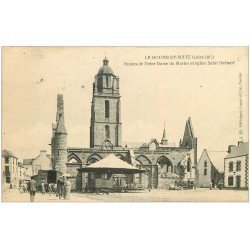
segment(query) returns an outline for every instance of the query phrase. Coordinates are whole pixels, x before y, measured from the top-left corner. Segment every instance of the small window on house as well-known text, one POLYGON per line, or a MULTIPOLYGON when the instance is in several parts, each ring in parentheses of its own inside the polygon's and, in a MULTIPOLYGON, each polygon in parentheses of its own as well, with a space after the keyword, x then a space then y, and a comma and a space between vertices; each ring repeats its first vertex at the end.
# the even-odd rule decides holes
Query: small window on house
POLYGON ((207 175, 207 161, 204 161, 204 175, 207 175))
POLYGON ((241 171, 241 161, 237 161, 236 164, 236 171, 241 171))
POLYGON ((235 177, 231 176, 229 177, 228 178, 228 186, 233 186, 234 185, 233 181, 234 183, 234 178, 235 177))
POLYGON ((233 162, 229 162, 229 172, 233 172, 233 162))
POLYGON ((110 110, 109 105, 110 107, 109 102, 108 100, 105 100, 105 118, 109 118, 109 108, 110 110))
POLYGON ((205 168, 204 171, 204 175, 207 175, 207 168, 205 168))
POLYGON ((20 170, 20 172, 20 178, 22 175, 20 170))
POLYGON ((9 157, 6 157, 5 159, 5 163, 9 163, 9 157))

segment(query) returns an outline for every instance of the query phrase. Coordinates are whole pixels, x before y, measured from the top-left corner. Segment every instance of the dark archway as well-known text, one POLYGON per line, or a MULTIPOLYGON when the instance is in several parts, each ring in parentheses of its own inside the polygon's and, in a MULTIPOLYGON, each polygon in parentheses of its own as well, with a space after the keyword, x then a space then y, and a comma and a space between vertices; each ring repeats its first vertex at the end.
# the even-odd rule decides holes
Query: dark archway
POLYGON ((157 161, 157 163, 160 167, 160 172, 161 174, 170 173, 174 173, 175 171, 174 167, 172 163, 169 159, 169 158, 164 155, 162 156, 160 156, 157 161))

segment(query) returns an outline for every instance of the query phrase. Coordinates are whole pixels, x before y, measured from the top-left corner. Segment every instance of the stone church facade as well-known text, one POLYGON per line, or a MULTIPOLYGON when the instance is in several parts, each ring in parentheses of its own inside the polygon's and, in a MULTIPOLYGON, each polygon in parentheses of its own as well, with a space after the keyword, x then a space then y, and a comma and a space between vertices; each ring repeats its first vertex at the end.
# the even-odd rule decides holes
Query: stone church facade
POLYGON ((163 133, 162 139, 159 143, 156 139, 152 139, 149 143, 145 143, 138 148, 122 147, 121 98, 119 88, 119 77, 115 75, 109 64, 108 58, 104 57, 103 64, 94 78, 91 108, 90 129, 90 148, 79 148, 67 147, 67 134, 65 126, 63 95, 57 95, 57 103, 56 124, 52 124, 51 154, 52 168, 62 173, 67 172, 71 174, 74 178, 71 178, 73 189, 80 190, 85 188, 87 175, 81 175, 77 170, 102 159, 112 153, 121 159, 147 171, 143 174, 138 174, 133 177, 134 181, 147 188, 166 188, 168 184, 172 183, 176 180, 186 180, 195 178, 195 166, 197 162, 197 139, 194 135, 191 118, 187 119, 183 137, 178 147, 168 143, 166 136, 165 126, 163 133))

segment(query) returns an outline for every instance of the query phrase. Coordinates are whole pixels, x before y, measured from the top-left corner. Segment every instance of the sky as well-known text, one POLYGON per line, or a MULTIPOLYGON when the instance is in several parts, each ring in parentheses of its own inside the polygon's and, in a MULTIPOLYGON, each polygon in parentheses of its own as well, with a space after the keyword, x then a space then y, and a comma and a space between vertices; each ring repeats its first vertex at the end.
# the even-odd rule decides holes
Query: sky
POLYGON ((149 142, 152 137, 160 141, 165 121, 167 140, 178 145, 179 141, 183 136, 186 120, 191 117, 195 135, 198 139, 198 158, 203 149, 226 151, 229 144, 236 144, 239 140, 240 104, 239 87, 242 86, 242 106, 243 118, 242 122, 243 140, 248 142, 248 113, 247 109, 248 99, 248 49, 243 47, 114 47, 3 47, 2 54, 2 148, 10 150, 21 160, 25 158, 34 158, 38 155, 40 150, 45 149, 50 153, 51 127, 56 118, 56 97, 59 93, 64 95, 65 123, 68 134, 68 147, 89 147, 90 108, 92 96, 92 84, 106 54, 109 60, 109 65, 120 79, 122 134, 123 142, 149 142), (175 65, 184 62, 190 65, 175 65), (155 65, 159 62, 166 65, 155 65), (199 62, 207 64, 202 66, 199 62), (204 59, 205 55, 209 57, 204 59))

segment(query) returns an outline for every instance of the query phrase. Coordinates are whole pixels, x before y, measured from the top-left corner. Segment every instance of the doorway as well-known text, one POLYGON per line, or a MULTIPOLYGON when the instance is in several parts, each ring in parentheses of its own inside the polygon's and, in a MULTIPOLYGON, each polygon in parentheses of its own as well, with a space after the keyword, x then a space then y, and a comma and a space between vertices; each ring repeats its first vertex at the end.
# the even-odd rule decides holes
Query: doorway
POLYGON ((241 176, 236 176, 236 187, 238 190, 241 186, 241 176))

